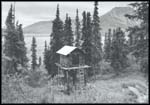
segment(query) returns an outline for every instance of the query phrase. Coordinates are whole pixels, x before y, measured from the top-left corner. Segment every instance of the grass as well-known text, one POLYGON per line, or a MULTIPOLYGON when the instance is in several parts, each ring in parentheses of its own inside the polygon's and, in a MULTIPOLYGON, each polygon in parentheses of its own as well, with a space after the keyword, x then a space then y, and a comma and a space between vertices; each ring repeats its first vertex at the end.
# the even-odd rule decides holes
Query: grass
POLYGON ((2 88, 2 102, 5 103, 134 103, 134 99, 133 95, 130 95, 130 92, 125 88, 124 87, 128 85, 140 84, 141 85, 146 88, 148 88, 146 84, 145 78, 139 73, 140 74, 135 73, 131 74, 132 73, 128 74, 124 74, 127 76, 122 76, 109 79, 99 80, 99 79, 94 82, 92 82, 88 83, 86 87, 81 90, 78 90, 73 93, 70 94, 72 95, 67 95, 60 91, 60 90, 64 89, 64 87, 60 87, 55 84, 56 85, 52 85, 52 83, 50 80, 49 83, 42 87, 32 87, 28 85, 24 82, 18 82, 20 85, 23 91, 23 93, 19 91, 18 84, 16 87, 14 82, 11 81, 8 83, 12 85, 4 84, 1 86, 6 86, 2 88))
MULTIPOLYGON (((103 73, 103 75, 97 75, 96 78, 91 81, 88 82, 86 87, 83 88, 79 90, 77 90, 73 92, 69 95, 63 94, 65 93, 61 91, 65 89, 65 87, 63 86, 57 85, 57 78, 54 78, 50 80, 48 80, 45 74, 41 74, 44 73, 39 71, 32 73, 27 77, 31 79, 28 81, 29 80, 24 78, 20 79, 16 79, 16 77, 11 77, 8 79, 6 79, 6 75, 2 75, 2 103, 137 103, 135 95, 130 92, 127 88, 129 86, 137 85, 143 87, 141 88, 143 92, 147 92, 148 86, 147 81, 142 73, 138 71, 139 66, 135 64, 133 64, 129 67, 122 73, 118 76, 114 76, 113 72, 109 73, 103 73)), ((104 68, 108 65, 106 64, 105 63, 104 68)), ((43 69, 42 66, 40 69, 44 70, 43 69)))

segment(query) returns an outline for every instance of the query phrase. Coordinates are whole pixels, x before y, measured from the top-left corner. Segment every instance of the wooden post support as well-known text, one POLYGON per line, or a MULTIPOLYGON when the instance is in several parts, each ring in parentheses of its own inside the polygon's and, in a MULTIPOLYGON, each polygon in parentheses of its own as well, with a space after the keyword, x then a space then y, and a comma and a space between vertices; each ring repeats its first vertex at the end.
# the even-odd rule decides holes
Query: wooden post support
POLYGON ((75 91, 76 90, 76 86, 77 78, 77 72, 78 71, 74 70, 74 76, 75 74, 74 79, 75 85, 74 83, 75 87, 75 91))
POLYGON ((96 81, 96 69, 94 67, 95 71, 94 69, 94 75, 96 81))
MULTIPOLYGON (((91 67, 87 65, 81 65, 74 67, 70 67, 62 66, 62 65, 58 63, 54 63, 58 66, 58 75, 60 72, 60 70, 64 70, 62 71, 65 72, 64 76, 65 74, 64 88, 68 88, 63 90, 66 90, 68 95, 69 93, 70 95, 70 87, 71 89, 70 85, 72 84, 69 84, 69 72, 72 71, 74 72, 73 75, 74 73, 73 78, 74 79, 72 79, 74 83, 73 84, 75 85, 75 89, 76 91, 76 87, 77 83, 76 85, 77 80, 76 82, 77 77, 76 77, 79 72, 80 84, 78 85, 81 85, 84 86, 82 85, 86 86, 87 82, 87 75, 86 70, 91 67), (76 75, 74 78, 75 73, 76 75)), ((94 69, 94 75, 96 73, 94 69)), ((71 81, 70 81, 71 83, 73 82, 71 81)))
MULTIPOLYGON (((57 87, 59 83, 58 76, 59 72, 58 72, 57 72, 56 78, 57 80, 57 87)), ((59 71, 59 67, 58 66, 58 70, 59 71)))
POLYGON ((67 92, 69 95, 69 85, 68 74, 68 70, 66 71, 67 77, 66 75, 67 81, 67 92))
POLYGON ((84 84, 86 87, 86 72, 84 68, 84 84))

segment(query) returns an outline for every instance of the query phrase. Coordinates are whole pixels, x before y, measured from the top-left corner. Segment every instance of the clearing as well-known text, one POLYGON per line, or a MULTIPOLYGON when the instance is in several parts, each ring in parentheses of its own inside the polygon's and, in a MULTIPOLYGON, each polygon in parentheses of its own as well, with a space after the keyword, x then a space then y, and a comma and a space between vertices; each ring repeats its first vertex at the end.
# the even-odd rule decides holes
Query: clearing
POLYGON ((45 78, 47 76, 41 76, 41 82, 37 82, 42 84, 42 86, 38 86, 34 87, 30 86, 26 83, 24 79, 18 82, 13 82, 13 80, 9 81, 10 83, 3 82, 2 89, 2 103, 147 103, 148 101, 148 83, 142 73, 138 72, 126 72, 128 73, 123 73, 119 76, 114 76, 113 74, 100 76, 95 80, 88 83, 87 86, 79 90, 77 90, 69 95, 64 94, 62 91, 65 87, 59 85, 58 87, 57 83, 57 79, 55 77, 53 80, 49 80, 45 78), (44 80, 44 86, 42 80, 44 80), (138 94, 135 93, 139 92, 138 93, 138 94))

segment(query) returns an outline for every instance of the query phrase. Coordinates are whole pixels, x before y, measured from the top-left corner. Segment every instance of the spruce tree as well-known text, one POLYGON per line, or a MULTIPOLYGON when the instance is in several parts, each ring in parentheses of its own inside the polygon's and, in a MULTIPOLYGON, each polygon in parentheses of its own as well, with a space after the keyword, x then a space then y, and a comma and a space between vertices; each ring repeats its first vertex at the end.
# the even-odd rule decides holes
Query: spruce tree
POLYGON ((19 48, 17 52, 18 52, 19 60, 20 58, 20 63, 23 67, 27 67, 27 65, 28 59, 26 55, 27 53, 27 48, 25 46, 24 36, 23 33, 22 24, 18 24, 20 25, 16 25, 18 33, 19 37, 18 35, 19 39, 19 40, 17 44, 18 44, 19 48))
POLYGON ((39 57, 39 66, 41 66, 41 57, 39 57))
POLYGON ((121 28, 117 28, 117 30, 116 30, 114 35, 113 36, 112 46, 111 53, 111 65, 114 69, 115 70, 117 75, 119 74, 120 71, 121 73, 122 69, 124 69, 127 65, 127 56, 126 58, 127 53, 125 47, 126 46, 125 43, 125 35, 123 31, 122 32, 121 28))
POLYGON ((20 48, 20 43, 19 45, 20 41, 18 31, 16 30, 14 20, 13 8, 12 3, 8 13, 8 16, 7 16, 5 24, 6 24, 6 33, 4 43, 4 51, 3 51, 5 55, 6 56, 10 58, 12 60, 8 62, 8 68, 5 69, 7 69, 9 73, 15 73, 17 70, 18 72, 17 67, 20 62, 20 55, 19 57, 20 53, 19 55, 20 52, 18 52, 20 48))
POLYGON ((75 46, 78 47, 80 46, 80 40, 81 36, 80 23, 78 14, 78 10, 77 8, 76 13, 75 26, 75 46))
MULTIPOLYGON (((89 11, 86 15, 85 12, 83 12, 83 22, 87 22, 82 25, 86 25, 87 26, 83 26, 83 39, 84 37, 83 41, 84 41, 82 45, 82 48, 85 54, 85 64, 89 65, 90 67, 91 65, 91 54, 92 56, 91 52, 92 44, 91 44, 92 30, 92 25, 90 12, 89 11), (85 32, 87 33, 84 33, 84 29, 85 27, 85 32), (84 20, 85 19, 87 20, 84 20)), ((90 77, 93 73, 91 70, 89 70, 88 74, 90 77)))
MULTIPOLYGON (((9 57, 10 59, 14 59, 12 58, 13 56, 13 55, 12 51, 15 51, 11 49, 13 49, 13 47, 12 42, 13 44, 11 37, 13 34, 14 36, 14 25, 12 21, 13 21, 12 14, 12 3, 8 13, 8 16, 7 16, 5 24, 6 24, 6 35, 4 37, 4 48, 3 53, 4 51, 5 56, 9 57)), ((10 71, 14 71, 13 67, 14 68, 9 62, 10 61, 6 61, 7 66, 6 66, 5 70, 6 68, 7 73, 10 71)), ((13 63, 12 61, 11 63, 13 63)))
POLYGON ((94 5, 95 5, 93 17, 93 20, 92 25, 93 23, 92 28, 92 46, 93 44, 92 51, 92 61, 93 67, 92 65, 93 69, 93 71, 94 69, 96 74, 97 68, 96 70, 96 66, 102 59, 102 45, 101 40, 100 25, 100 20, 98 14, 98 2, 96 1, 94 5))
POLYGON ((51 55, 49 46, 47 46, 47 42, 45 40, 45 45, 44 54, 44 58, 43 62, 46 70, 47 70, 51 67, 50 64, 51 66, 50 62, 51 58, 50 57, 51 55))
POLYGON ((50 75, 51 74, 53 76, 55 76, 57 73, 58 68, 57 67, 55 64, 56 63, 59 61, 59 56, 60 55, 56 54, 56 50, 57 52, 63 45, 63 23, 60 18, 59 15, 59 6, 57 5, 56 17, 53 22, 52 32, 50 38, 51 36, 50 48, 48 58, 49 64, 45 66, 47 66, 47 69, 50 75))
POLYGON ((12 3, 8 13, 8 16, 7 16, 5 24, 6 24, 6 33, 4 43, 4 54, 9 57, 12 58, 13 56, 13 52, 11 51, 15 51, 11 49, 13 49, 13 43, 12 45, 13 41, 12 43, 12 38, 10 37, 15 36, 16 32, 15 34, 15 27, 13 23, 12 12, 12 8, 13 10, 12 3))
POLYGON ((73 45, 73 33, 72 28, 72 24, 71 20, 72 22, 71 17, 69 17, 68 24, 68 29, 69 27, 68 31, 69 29, 68 38, 68 45, 73 45))
POLYGON ((67 45, 68 44, 67 39, 68 33, 69 35, 69 29, 68 31, 69 27, 69 23, 68 25, 69 18, 67 13, 66 16, 66 17, 64 25, 64 29, 63 32, 64 30, 63 35, 63 45, 67 45))
POLYGON ((137 2, 129 4, 135 9, 135 14, 129 15, 127 13, 126 17, 130 18, 128 19, 137 20, 135 21, 139 20, 141 22, 139 26, 129 27, 128 32, 129 30, 129 40, 132 45, 131 47, 130 45, 130 51, 138 60, 139 61, 141 62, 141 70, 146 72, 147 74, 148 70, 148 51, 149 45, 148 41, 149 37, 148 29, 149 23, 148 24, 149 8, 149 1, 140 1, 142 2, 137 2), (143 63, 144 62, 146 63, 143 63))
POLYGON ((31 47, 32 55, 31 54, 32 60, 31 64, 32 70, 36 70, 35 69, 37 65, 37 60, 36 49, 37 45, 36 44, 36 40, 34 36, 32 39, 32 43, 31 47))
POLYGON ((112 41, 113 42, 116 38, 116 31, 117 30, 113 29, 112 41))
POLYGON ((71 22, 71 18, 67 16, 69 15, 68 14, 66 14, 66 18, 64 28, 63 42, 64 45, 71 45, 69 46, 73 45, 73 34, 72 28, 71 24, 72 26, 71 22))
POLYGON ((128 29, 129 33, 129 37, 130 43, 133 45, 130 47, 134 47, 132 49, 134 50, 131 50, 133 53, 137 58, 142 57, 140 58, 147 56, 148 56, 148 36, 149 38, 148 31, 148 15, 149 5, 148 1, 144 1, 142 2, 137 2, 129 4, 134 8, 135 8, 135 14, 132 15, 128 15, 127 13, 126 17, 129 17, 127 18, 135 20, 139 20, 141 21, 140 26, 129 27, 128 29))
POLYGON ((108 35, 105 36, 105 59, 106 61, 110 61, 111 53, 111 35, 112 37, 111 33, 111 29, 108 30, 108 35))
POLYGON ((104 54, 105 52, 104 56, 105 60, 107 55, 106 53, 107 51, 106 52, 107 48, 108 39, 108 35, 109 34, 105 33, 104 46, 104 54))
POLYGON ((99 62, 102 58, 101 54, 102 52, 102 47, 101 49, 102 44, 101 41, 100 26, 100 22, 98 14, 98 9, 97 5, 98 7, 98 2, 95 2, 94 14, 93 15, 93 20, 92 25, 93 23, 92 28, 92 35, 93 33, 92 42, 94 47, 93 52, 95 52, 95 55, 94 53, 92 58, 94 59, 92 60, 94 64, 99 62))
POLYGON ((85 10, 82 14, 83 18, 82 23, 82 38, 80 39, 84 40, 87 33, 87 19, 85 10))
POLYGON ((46 68, 47 58, 47 49, 48 51, 47 46, 47 42, 45 40, 45 44, 44 53, 44 58, 43 62, 46 68))

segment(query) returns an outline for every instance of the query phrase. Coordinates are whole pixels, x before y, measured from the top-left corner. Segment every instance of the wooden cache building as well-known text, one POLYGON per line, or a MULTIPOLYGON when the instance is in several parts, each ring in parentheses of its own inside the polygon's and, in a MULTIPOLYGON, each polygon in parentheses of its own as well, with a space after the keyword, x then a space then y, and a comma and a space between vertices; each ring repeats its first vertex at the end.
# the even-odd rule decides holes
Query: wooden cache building
POLYGON ((58 67, 58 75, 63 75, 66 80, 68 93, 70 89, 70 86, 76 86, 77 82, 76 80, 78 79, 79 80, 81 84, 85 84, 84 87, 86 84, 86 73, 85 69, 86 70, 91 66, 85 65, 85 63, 84 52, 79 48, 72 46, 65 45, 67 46, 63 46, 60 50, 59 49, 56 53, 60 55, 60 57, 59 62, 56 62, 56 64, 58 67), (82 81, 84 82, 81 82, 82 81))

